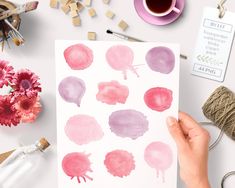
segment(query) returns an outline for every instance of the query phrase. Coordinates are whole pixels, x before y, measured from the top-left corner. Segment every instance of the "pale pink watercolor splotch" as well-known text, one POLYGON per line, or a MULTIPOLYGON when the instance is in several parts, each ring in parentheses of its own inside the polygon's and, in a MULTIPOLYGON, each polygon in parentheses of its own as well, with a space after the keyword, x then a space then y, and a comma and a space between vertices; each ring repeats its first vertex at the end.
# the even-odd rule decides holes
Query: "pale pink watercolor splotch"
POLYGON ((162 176, 162 181, 165 182, 165 171, 170 168, 173 162, 173 153, 170 147, 166 144, 162 142, 152 142, 147 146, 145 150, 144 155, 145 160, 150 167, 155 169, 157 174, 157 177, 159 177, 159 172, 161 172, 162 176))
POLYGON ((80 114, 78 115, 72 116, 67 122, 65 128, 65 132, 68 138, 75 143, 79 145, 82 145, 87 144, 91 142, 101 140, 104 135, 104 134, 101 127, 98 123, 95 118, 87 115, 80 114))
POLYGON ((111 47, 110 47, 106 53, 106 59, 108 63, 113 69, 118 71, 122 71, 123 75, 124 75, 124 79, 127 79, 127 71, 129 70, 136 74, 139 78, 139 76, 136 70, 136 69, 133 64, 134 58, 134 53, 130 47, 123 45, 115 45, 111 47))
POLYGON ((99 90, 96 96, 96 98, 97 100, 110 105, 114 105, 118 103, 125 104, 126 101, 129 94, 129 90, 128 87, 123 85, 119 84, 120 83, 116 81, 113 81, 109 82, 102 82, 98 84, 98 90, 99 90))

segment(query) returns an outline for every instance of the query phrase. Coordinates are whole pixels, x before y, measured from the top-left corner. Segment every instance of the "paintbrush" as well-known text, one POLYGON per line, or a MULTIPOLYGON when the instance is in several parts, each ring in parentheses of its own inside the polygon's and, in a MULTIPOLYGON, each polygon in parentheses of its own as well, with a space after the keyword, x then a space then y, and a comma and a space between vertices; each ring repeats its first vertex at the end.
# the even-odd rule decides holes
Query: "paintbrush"
POLYGON ((15 14, 20 14, 26 12, 32 11, 36 9, 38 5, 39 2, 38 1, 35 1, 31 2, 21 5, 16 8, 12 10, 7 10, 3 12, 0 13, 0 21, 5 19, 15 14))
MULTIPOLYGON (((109 29, 105 31, 107 32, 105 33, 111 34, 115 36, 124 40, 126 40, 132 42, 143 42, 145 41, 136 38, 125 35, 120 33, 114 32, 109 29)), ((180 54, 180 57, 183 59, 187 59, 187 56, 182 54, 180 54)))
MULTIPOLYGON (((4 21, 12 30, 8 32, 8 35, 17 46, 18 46, 24 43, 24 41, 25 41, 23 37, 17 29, 9 22, 7 18, 5 19, 4 20, 4 21)), ((0 8, 0 11, 5 11, 4 9, 0 8)))
POLYGON ((125 40, 133 42, 145 42, 136 38, 130 37, 131 36, 124 35, 120 33, 114 32, 109 29, 106 31, 108 34, 111 34, 115 36, 124 40, 125 40))
POLYGON ((19 46, 24 42, 18 38, 15 34, 13 30, 12 30, 8 32, 8 35, 16 46, 19 46))
POLYGON ((6 19, 4 19, 4 21, 15 33, 23 42, 24 40, 24 38, 18 30, 6 19))

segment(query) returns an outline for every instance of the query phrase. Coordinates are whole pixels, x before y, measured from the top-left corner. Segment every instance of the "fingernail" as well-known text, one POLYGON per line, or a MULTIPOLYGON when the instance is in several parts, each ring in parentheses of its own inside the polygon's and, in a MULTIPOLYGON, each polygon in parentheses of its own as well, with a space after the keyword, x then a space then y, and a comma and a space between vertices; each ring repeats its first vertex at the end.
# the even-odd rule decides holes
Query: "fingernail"
POLYGON ((168 126, 170 127, 176 124, 177 122, 177 120, 173 117, 167 117, 166 121, 168 126))

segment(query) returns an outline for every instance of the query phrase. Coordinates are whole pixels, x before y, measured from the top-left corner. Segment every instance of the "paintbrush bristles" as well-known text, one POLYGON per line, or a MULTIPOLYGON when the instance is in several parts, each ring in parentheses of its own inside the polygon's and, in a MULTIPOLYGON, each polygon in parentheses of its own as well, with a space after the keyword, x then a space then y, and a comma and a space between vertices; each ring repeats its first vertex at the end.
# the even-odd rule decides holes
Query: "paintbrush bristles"
POLYGON ((27 12, 37 9, 37 7, 39 3, 38 1, 32 1, 34 2, 30 2, 26 4, 25 12, 27 12))
POLYGON ((114 34, 113 33, 112 31, 108 29, 107 31, 106 29, 106 33, 110 34, 114 34))

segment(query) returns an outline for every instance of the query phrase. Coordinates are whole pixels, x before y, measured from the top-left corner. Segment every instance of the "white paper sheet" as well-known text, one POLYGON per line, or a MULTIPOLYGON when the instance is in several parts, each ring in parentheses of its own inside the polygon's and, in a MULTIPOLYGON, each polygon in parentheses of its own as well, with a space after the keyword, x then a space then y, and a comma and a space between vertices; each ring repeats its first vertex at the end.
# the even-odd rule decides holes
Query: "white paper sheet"
MULTIPOLYGON (((177 157, 175 144, 168 132, 165 120, 167 116, 178 116, 179 71, 179 46, 174 44, 152 43, 108 42, 72 41, 56 41, 55 49, 56 61, 56 88, 57 110, 58 158, 58 181, 59 188, 96 188, 100 187, 127 188, 133 187, 138 188, 146 187, 151 188, 161 187, 162 188, 177 188, 177 157), (143 113, 148 123, 148 130, 142 135, 135 139, 127 137, 124 138, 111 131, 109 123, 109 117, 114 111, 130 109, 143 113), (91 142, 87 144, 78 144, 66 135, 76 130, 67 127, 68 119, 76 115, 88 115, 94 117, 103 132, 103 137, 91 142), (85 177, 86 182, 80 177, 81 183, 78 183, 76 174, 73 174, 74 178, 72 180, 62 167, 62 163, 66 155, 74 152, 87 154, 91 154, 88 158, 91 163, 90 168, 94 171, 85 173, 94 180, 92 181, 85 177), (126 78, 125 80, 122 71, 115 70, 107 63, 106 54, 109 48, 117 45, 126 46, 132 50, 134 56, 133 65, 136 70, 137 74, 130 70, 126 71, 126 78), (123 177, 115 176, 108 171, 104 163, 105 158, 107 153, 117 150, 123 150, 131 154, 134 160, 134 169, 129 172, 129 175, 123 177), (165 74, 151 70, 146 61, 146 55, 150 49, 161 46, 166 47, 173 52, 175 59, 175 64, 173 69, 170 73, 165 74), (119 103, 112 105, 101 102, 96 99, 98 91, 98 84, 101 82, 109 82, 116 81, 120 84, 129 88, 129 94, 125 104, 119 103), (76 44, 82 44, 89 48, 93 54, 93 61, 90 66, 82 70, 72 70, 66 62, 64 55, 65 49, 76 44), (85 92, 80 101, 80 107, 73 103, 66 102, 59 92, 58 89, 63 79, 71 76, 76 77, 84 81, 85 87, 85 92), (149 108, 144 100, 145 92, 151 88, 157 87, 165 88, 171 90, 173 99, 170 107, 161 112, 149 108), (159 151, 152 153, 156 158, 156 164, 163 167, 159 171, 159 177, 157 177, 157 170, 149 166, 145 159, 145 150, 148 145, 154 142, 167 144, 172 152, 172 164, 168 165, 166 163, 170 160, 159 151)), ((73 173, 78 172, 74 164, 73 173)), ((73 137, 80 134, 78 131, 73 137)), ((66 163, 67 167, 72 164, 66 163)), ((123 117, 121 121, 126 121, 123 117)), ((160 100, 165 100, 164 97, 160 100)), ((125 118, 131 121, 129 118, 125 118)))

